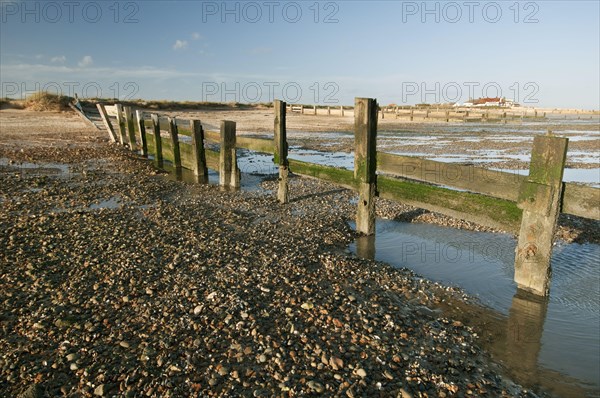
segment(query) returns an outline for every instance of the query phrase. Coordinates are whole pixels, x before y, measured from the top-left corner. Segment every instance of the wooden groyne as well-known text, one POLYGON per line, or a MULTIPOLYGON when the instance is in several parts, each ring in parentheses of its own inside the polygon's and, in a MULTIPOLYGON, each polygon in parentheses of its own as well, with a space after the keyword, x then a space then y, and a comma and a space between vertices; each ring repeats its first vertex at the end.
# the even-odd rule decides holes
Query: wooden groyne
MULTIPOLYGON (((561 110, 551 110, 531 108, 507 108, 485 107, 433 107, 395 106, 384 106, 379 108, 378 117, 382 119, 390 118, 405 121, 415 121, 422 122, 427 121, 453 123, 521 123, 525 121, 539 121, 546 120, 551 117, 555 119, 568 119, 575 120, 592 119, 600 114, 594 111, 573 110, 569 112, 561 110)), ((353 115, 354 107, 341 105, 335 106, 308 104, 287 104, 286 108, 288 112, 306 115, 349 116, 353 115)))
POLYGON ((272 154, 279 173, 278 202, 286 204, 289 196, 288 178, 291 173, 328 181, 358 192, 359 196, 356 219, 357 231, 369 235, 375 232, 375 197, 382 197, 480 224, 509 231, 519 235, 515 258, 515 280, 521 288, 539 295, 548 295, 552 242, 559 213, 564 213, 600 221, 600 189, 562 181, 568 144, 568 139, 549 134, 535 137, 528 176, 490 170, 480 167, 452 164, 376 151, 377 125, 379 107, 374 99, 356 98, 354 108, 355 130, 354 171, 335 167, 289 159, 286 126, 287 105, 281 101, 274 102, 274 139, 236 136, 236 124, 232 121, 222 121, 219 132, 204 131, 199 120, 178 120, 131 109, 125 109, 118 104, 113 106, 97 105, 111 140, 123 144, 145 156, 151 156, 159 166, 165 161, 172 162, 176 169, 186 168, 193 171, 201 183, 207 183, 207 168, 219 171, 219 185, 238 188, 241 178, 236 156, 236 148, 272 154), (219 144, 219 150, 209 149, 205 143, 219 144), (189 140, 181 140, 180 136, 188 136, 189 140), (165 129, 169 134, 161 134, 165 129))

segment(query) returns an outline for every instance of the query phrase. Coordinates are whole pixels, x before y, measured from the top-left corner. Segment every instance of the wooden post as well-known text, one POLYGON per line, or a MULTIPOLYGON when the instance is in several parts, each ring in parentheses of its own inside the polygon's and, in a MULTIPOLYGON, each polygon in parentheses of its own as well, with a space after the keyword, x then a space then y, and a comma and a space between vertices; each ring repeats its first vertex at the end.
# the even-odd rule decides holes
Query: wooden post
POLYGON ((327 115, 331 115, 331 109, 329 105, 327 108, 327 115))
POLYGON ((125 119, 128 133, 128 140, 131 151, 137 151, 137 146, 135 129, 135 125, 133 117, 133 111, 131 106, 124 106, 125 119))
POLYGON ((155 160, 158 166, 161 167, 163 166, 162 142, 160 128, 159 115, 155 113, 151 114, 151 118, 153 125, 153 129, 156 153, 155 154, 155 160))
POLYGON ((149 156, 148 155, 148 150, 146 132, 144 119, 144 115, 143 111, 137 110, 136 111, 136 117, 141 145, 141 154, 145 157, 149 156))
POLYGON ((300 108, 301 114, 304 114, 304 105, 300 105, 300 108))
POLYGON ((236 146, 236 123, 232 121, 221 121, 220 134, 221 139, 220 146, 220 162, 219 166, 220 178, 220 185, 226 187, 232 187, 237 188, 240 184, 240 172, 237 165, 236 146))
POLYGON ((117 136, 114 129, 106 112, 106 110, 103 104, 97 103, 97 108, 109 134, 109 138, 111 142, 117 142, 117 136))
POLYGON ((314 115, 317 115, 317 107, 318 106, 314 105, 314 115))
POLYGON ((115 104, 115 107, 117 116, 117 121, 119 128, 119 137, 120 143, 121 145, 125 145, 127 139, 126 138, 125 124, 123 116, 123 108, 121 104, 115 104))
POLYGON ((192 133, 192 148, 194 152, 194 173, 197 178, 199 183, 208 183, 208 172, 204 148, 204 132, 200 120, 191 120, 190 125, 192 133))
POLYGON ((340 106, 341 114, 342 118, 344 115, 344 110, 343 106, 340 106))
POLYGON ((178 137, 178 130, 175 117, 168 117, 169 129, 169 133, 171 138, 173 151, 173 163, 176 169, 181 169, 182 166, 181 161, 181 155, 179 142, 178 137))
POLYGON ((548 295, 551 271, 550 264, 553 240, 560 208, 560 200, 562 193, 562 180, 568 144, 568 139, 550 135, 536 136, 534 140, 529 172, 529 176, 521 187, 518 204, 523 210, 522 220, 515 257, 515 281, 520 288, 543 296, 548 295))
POLYGON ((358 205, 356 223, 356 228, 357 232, 372 236, 375 232, 375 206, 376 184, 376 149, 377 119, 378 105, 375 99, 365 98, 356 98, 354 110, 355 126, 355 143, 354 176, 358 183, 359 198, 358 205))
POLYGON ((274 138, 275 142, 274 159, 275 164, 279 166, 279 184, 277 196, 278 201, 283 204, 288 203, 289 199, 288 191, 289 189, 288 177, 289 173, 288 164, 288 150, 286 132, 286 109, 285 102, 279 100, 275 100, 274 105, 275 114, 274 123, 274 138))
POLYGON ((414 119, 414 109, 411 109, 410 114, 410 121, 413 121, 414 119))

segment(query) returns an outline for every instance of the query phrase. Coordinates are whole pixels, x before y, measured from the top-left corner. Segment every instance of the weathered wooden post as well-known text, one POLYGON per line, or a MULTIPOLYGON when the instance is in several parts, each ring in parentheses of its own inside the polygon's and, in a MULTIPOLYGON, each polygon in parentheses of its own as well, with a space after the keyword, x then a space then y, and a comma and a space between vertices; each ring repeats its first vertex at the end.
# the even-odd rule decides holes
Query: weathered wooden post
POLYGON ((515 281, 520 288, 541 295, 548 295, 551 271, 550 264, 553 240, 560 209, 560 200, 562 193, 562 180, 568 144, 568 139, 549 135, 535 137, 533 147, 528 178, 521 186, 518 203, 523 212, 515 259, 515 281))
POLYGON ((240 184, 240 171, 237 166, 236 143, 236 123, 232 121, 222 121, 220 129, 220 162, 219 166, 220 180, 220 185, 226 187, 232 187, 237 188, 240 184))
POLYGON ((450 113, 447 109, 445 112, 445 116, 446 122, 449 122, 449 113, 450 113))
POLYGON ((275 139, 274 160, 275 164, 279 166, 279 184, 277 196, 278 201, 283 204, 288 203, 289 199, 288 195, 289 185, 288 179, 289 175, 287 136, 286 131, 286 109, 285 102, 279 100, 275 100, 274 105, 275 116, 274 121, 274 141, 275 139))
POLYGON ((315 115, 317 115, 317 106, 315 105, 313 106, 314 114, 315 115))
POLYGON ((119 137, 120 143, 121 145, 125 145, 126 141, 126 137, 125 124, 123 118, 123 108, 121 104, 115 104, 116 115, 117 119, 117 123, 119 127, 119 137))
POLYGON ((376 149, 377 119, 378 105, 375 99, 367 98, 356 98, 354 110, 355 126, 355 143, 354 176, 358 184, 359 197, 356 222, 356 231, 370 236, 375 233, 375 212, 376 178, 376 149))
POLYGON ((162 140, 161 135, 159 117, 159 115, 155 113, 151 114, 151 118, 153 126, 153 130, 155 147, 155 160, 159 168, 163 166, 162 140))
POLYGON ((340 106, 341 114, 342 118, 344 115, 344 107, 342 106, 340 106))
POLYGON ((199 183, 208 183, 208 171, 206 161, 204 146, 204 132, 200 120, 191 120, 190 125, 192 133, 192 146, 194 153, 194 173, 199 183))
POLYGON ((131 106, 125 106, 124 108, 125 118, 126 126, 127 124, 128 140, 131 151, 137 151, 138 149, 136 140, 135 125, 133 117, 133 110, 131 106))
POLYGON ((304 105, 300 105, 300 108, 301 114, 304 114, 304 105))
POLYGON ((141 154, 145 157, 149 156, 148 155, 148 150, 146 132, 144 119, 144 115, 143 111, 137 110, 136 111, 136 118, 140 137, 141 147, 141 154))
POLYGON ((113 127, 110 121, 105 108, 103 104, 97 103, 96 105, 104 124, 106 127, 109 134, 109 138, 111 142, 117 142, 117 136, 113 127))
POLYGON ((331 115, 331 109, 329 105, 327 108, 327 114, 328 116, 331 115))
POLYGON ((410 114, 410 121, 413 121, 414 119, 414 109, 411 109, 410 114))
POLYGON ((169 131, 172 143, 173 155, 173 164, 176 169, 182 169, 181 159, 181 155, 179 142, 178 135, 178 130, 175 117, 168 117, 169 131))

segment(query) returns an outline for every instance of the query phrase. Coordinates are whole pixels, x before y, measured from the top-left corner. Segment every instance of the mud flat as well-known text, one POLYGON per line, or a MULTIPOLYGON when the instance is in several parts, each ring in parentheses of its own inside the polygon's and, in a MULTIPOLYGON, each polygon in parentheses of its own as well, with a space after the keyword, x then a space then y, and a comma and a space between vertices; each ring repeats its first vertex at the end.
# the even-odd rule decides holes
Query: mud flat
MULTIPOLYGON (((424 280, 407 270, 356 257, 345 247, 356 238, 348 223, 353 217, 352 193, 328 184, 297 178, 291 179, 291 204, 278 206, 273 195, 258 191, 223 191, 213 185, 188 184, 164 178, 149 162, 107 141, 105 137, 68 114, 39 114, 16 111, 0 111, 0 248, 0 396, 57 396, 250 396, 336 395, 343 396, 535 396, 503 375, 507 370, 493 361, 483 347, 481 324, 485 311, 460 291, 424 280)), ((380 210, 400 214, 415 210, 391 203, 380 210)), ((570 389, 575 396, 587 393, 575 386, 570 389)), ((537 396, 552 396, 536 388, 537 396)))

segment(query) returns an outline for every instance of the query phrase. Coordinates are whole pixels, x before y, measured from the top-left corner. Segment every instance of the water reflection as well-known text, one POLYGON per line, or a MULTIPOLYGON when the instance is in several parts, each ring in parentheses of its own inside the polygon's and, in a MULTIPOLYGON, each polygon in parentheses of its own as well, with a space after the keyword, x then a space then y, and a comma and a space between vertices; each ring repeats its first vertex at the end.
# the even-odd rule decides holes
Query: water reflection
POLYGON ((376 236, 358 238, 349 248, 361 257, 386 262, 397 267, 406 267, 429 279, 461 287, 467 292, 478 297, 488 309, 475 316, 466 309, 465 318, 479 325, 490 337, 481 341, 495 358, 506 365, 515 380, 530 387, 541 386, 565 397, 597 396, 600 385, 600 327, 600 276, 597 265, 600 261, 600 246, 595 244, 557 244, 554 248, 552 260, 553 274, 549 298, 541 298, 518 289, 513 280, 515 239, 509 235, 467 231, 430 225, 406 223, 377 219, 376 236))
POLYGON ((370 236, 361 236, 356 239, 356 252, 358 256, 365 259, 374 260, 376 252, 375 238, 374 234, 370 236))
POLYGON ((539 383, 538 364, 538 359, 541 349, 541 344, 548 307, 548 298, 536 296, 519 288, 513 297, 507 322, 506 347, 504 351, 503 359, 513 371, 519 374, 523 383, 530 385, 535 385, 539 383))

